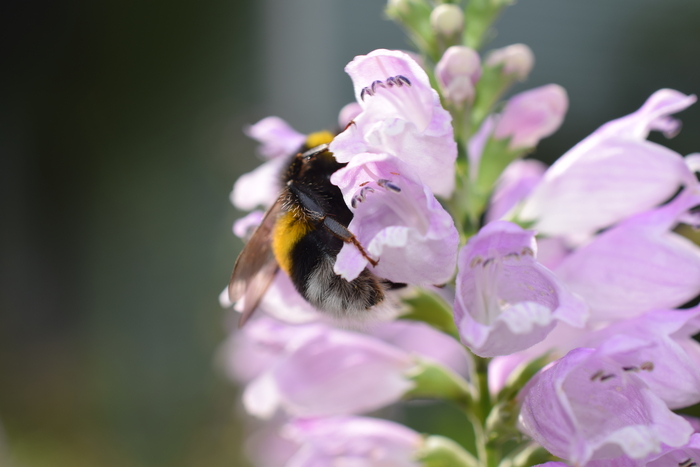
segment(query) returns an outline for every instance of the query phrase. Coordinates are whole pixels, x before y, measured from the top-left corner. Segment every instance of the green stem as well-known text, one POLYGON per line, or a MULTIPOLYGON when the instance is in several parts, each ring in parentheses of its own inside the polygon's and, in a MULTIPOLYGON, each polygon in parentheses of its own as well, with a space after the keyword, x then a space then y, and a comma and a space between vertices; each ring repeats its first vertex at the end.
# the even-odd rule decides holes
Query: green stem
POLYGON ((488 443, 487 420, 493 406, 488 386, 488 367, 489 359, 476 356, 474 356, 473 384, 477 390, 476 398, 476 402, 473 406, 473 410, 467 416, 471 422, 474 428, 478 458, 482 467, 497 467, 501 459, 500 452, 498 448, 488 443))

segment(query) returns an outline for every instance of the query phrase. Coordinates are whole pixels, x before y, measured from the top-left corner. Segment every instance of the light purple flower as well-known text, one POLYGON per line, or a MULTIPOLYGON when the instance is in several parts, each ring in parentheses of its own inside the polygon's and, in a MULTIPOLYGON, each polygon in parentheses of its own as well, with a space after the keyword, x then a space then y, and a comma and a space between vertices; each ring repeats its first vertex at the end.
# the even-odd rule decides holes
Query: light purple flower
MULTIPOLYGON (((395 282, 419 285, 441 284, 452 278, 455 269, 459 236, 452 219, 435 198, 428 187, 418 181, 411 166, 389 155, 365 153, 356 155, 346 167, 334 173, 330 181, 339 186, 348 205, 352 208, 354 217, 348 227, 371 257, 379 262, 377 266, 371 268, 378 276, 395 282)), ((348 281, 354 279, 370 263, 355 246, 349 243, 344 245, 337 258, 334 270, 348 281)))
POLYGON ((491 393, 496 394, 503 388, 513 372, 521 366, 529 363, 533 360, 548 354, 551 361, 562 357, 575 348, 582 347, 583 339, 593 331, 589 326, 581 327, 575 327, 560 321, 550 333, 540 342, 525 350, 507 355, 497 356, 489 362, 488 382, 491 393))
POLYGON ((468 377, 471 364, 470 358, 463 346, 458 343, 454 338, 443 333, 424 323, 407 320, 397 320, 377 325, 368 332, 377 338, 409 353, 433 360, 451 369, 463 377, 468 377))
POLYGON ((253 125, 246 128, 245 134, 261 143, 257 151, 267 160, 290 156, 304 144, 306 136, 296 131, 286 122, 278 117, 272 116, 263 119, 253 125))
POLYGON ((644 467, 664 467, 668 466, 679 467, 692 467, 693 463, 700 466, 700 434, 693 434, 688 443, 684 446, 675 448, 666 446, 661 453, 646 460, 644 467))
POLYGON ((534 377, 522 392, 523 402, 519 420, 523 431, 556 456, 566 459, 577 465, 585 465, 589 460, 613 458, 623 453, 631 458, 640 459, 661 450, 662 444, 674 447, 684 446, 693 432, 689 423, 669 410, 634 373, 624 371, 617 362, 611 360, 605 354, 593 349, 580 348, 574 350, 534 377))
POLYGON ((509 164, 508 166, 500 176, 490 200, 490 205, 485 219, 489 222, 503 218, 507 214, 522 200, 529 194, 540 181, 547 168, 545 164, 535 159, 518 159, 509 164))
POLYGON ((531 148, 535 147, 541 139, 552 134, 561 126, 568 107, 568 99, 566 91, 561 86, 554 84, 549 84, 517 94, 509 99, 496 124, 493 135, 495 139, 511 138, 508 148, 512 150, 531 148))
POLYGON ((478 53, 474 50, 468 47, 462 46, 453 46, 447 49, 438 63, 435 68, 435 76, 442 91, 443 97, 457 104, 461 104, 466 101, 471 101, 474 97, 474 88, 481 75, 480 59, 478 53))
POLYGON ((653 311, 633 319, 619 322, 589 335, 582 341, 585 346, 598 348, 628 371, 634 372, 658 396, 672 409, 686 407, 700 402, 700 344, 691 337, 700 330, 700 307, 690 310, 663 310, 653 311))
POLYGON ((290 467, 358 466, 420 467, 420 463, 415 460, 416 451, 422 446, 422 437, 416 432, 402 425, 390 421, 363 417, 335 417, 318 419, 300 419, 290 422, 286 430, 287 436, 301 444, 301 448, 285 466, 290 467))
POLYGON ((546 173, 541 184, 535 189, 519 214, 522 220, 536 220, 535 228, 542 233, 552 235, 587 235, 632 215, 649 209, 670 198, 680 185, 694 183, 694 178, 680 155, 662 146, 645 140, 651 130, 661 130, 671 137, 679 128, 679 122, 669 115, 687 108, 697 99, 669 89, 663 89, 653 94, 638 111, 604 125, 557 160, 546 173))
POLYGON ((253 431, 251 435, 247 437, 244 447, 246 455, 251 461, 255 467, 285 467, 290 459, 294 456, 299 449, 299 444, 293 440, 283 435, 283 428, 288 420, 282 417, 272 420, 266 420, 262 427, 253 431))
POLYGON ((249 238, 262 221, 264 217, 264 212, 260 210, 256 210, 235 221, 233 227, 233 233, 240 238, 246 240, 249 238))
POLYGON ((601 321, 607 321, 632 317, 652 309, 670 309, 681 305, 700 293, 700 249, 690 241, 672 231, 681 218, 690 222, 688 211, 700 203, 700 194, 697 188, 685 190, 668 204, 654 210, 636 215, 597 236, 588 244, 568 255, 554 271, 573 292, 584 298, 591 308, 592 318, 601 321))
POLYGON ((293 416, 320 416, 358 413, 376 409, 396 401, 414 385, 403 375, 415 364, 407 353, 369 336, 338 330, 320 325, 316 325, 324 331, 316 333, 309 332, 304 336, 291 340, 286 344, 285 352, 269 370, 263 373, 247 386, 243 396, 244 404, 251 414, 264 418, 270 417, 280 406, 293 416))
MULTIPOLYGON (((265 293, 258 306, 257 310, 265 313, 284 322, 293 324, 300 323, 306 323, 318 321, 328 318, 327 314, 321 313, 300 295, 288 275, 279 270, 265 293)), ((237 306, 235 311, 240 311, 237 306)))
POLYGON ((534 65, 534 55, 529 47, 524 44, 515 44, 490 52, 486 59, 486 65, 490 67, 503 66, 502 74, 509 75, 513 75, 519 80, 523 80, 528 76, 534 65))
POLYGON ((356 98, 364 110, 354 120, 353 124, 335 138, 329 147, 339 162, 350 162, 356 155, 367 152, 391 154, 411 166, 425 184, 437 195, 448 197, 454 188, 455 164, 458 149, 454 140, 450 114, 442 107, 437 92, 431 88, 429 80, 424 70, 403 51, 376 50, 367 55, 358 56, 346 66, 346 71, 353 80, 356 98))
POLYGON ((246 134, 261 143, 258 151, 267 161, 257 168, 250 172, 241 176, 236 182, 230 196, 231 202, 239 209, 247 211, 259 206, 268 207, 276 201, 280 191, 279 175, 287 161, 287 157, 292 155, 304 144, 306 136, 297 132, 283 120, 277 117, 268 117, 246 129, 246 134))
POLYGON ((218 354, 218 359, 223 370, 232 380, 244 383, 250 382, 274 366, 278 361, 305 341, 326 330, 325 326, 313 324, 309 325, 293 326, 262 315, 250 321, 246 326, 234 332, 221 347, 218 354))
POLYGON ((338 125, 341 130, 345 129, 362 111, 362 107, 356 102, 351 102, 343 107, 339 113, 338 120, 338 125))
POLYGON ((680 447, 675 447, 663 446, 661 452, 652 454, 643 459, 632 459, 626 456, 622 456, 614 459, 609 459, 592 461, 586 464, 586 467, 694 467, 700 463, 700 434, 693 434, 687 445, 680 447))
POLYGON ((237 179, 230 195, 230 200, 235 207, 241 210, 246 211, 254 209, 261 206, 267 208, 273 204, 278 198, 281 188, 279 176, 288 160, 282 156, 268 161, 262 164, 252 171, 242 175, 237 179))
POLYGON ((486 225, 476 236, 472 237, 460 253, 458 262, 457 289, 454 311, 455 320, 463 343, 479 356, 486 357, 509 354, 526 349, 540 341, 553 329, 558 320, 577 326, 583 326, 587 317, 585 305, 566 290, 553 273, 538 263, 535 258, 536 253, 535 234, 509 222, 497 221, 486 225))

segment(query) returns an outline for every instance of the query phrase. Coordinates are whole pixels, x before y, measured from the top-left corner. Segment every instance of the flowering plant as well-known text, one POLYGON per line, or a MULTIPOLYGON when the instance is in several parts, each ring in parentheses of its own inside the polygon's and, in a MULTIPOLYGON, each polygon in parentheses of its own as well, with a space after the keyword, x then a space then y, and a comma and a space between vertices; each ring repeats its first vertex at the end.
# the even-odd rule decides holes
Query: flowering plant
MULTIPOLYGON (((673 230, 680 224, 699 225, 700 188, 695 173, 700 166, 700 155, 683 156, 646 139, 652 130, 674 137, 681 125, 672 115, 695 103, 696 98, 665 88, 654 93, 636 112, 606 123, 548 167, 526 156, 561 125, 569 104, 566 91, 555 83, 526 91, 502 101, 511 85, 526 78, 535 62, 531 50, 521 43, 479 55, 486 34, 507 0, 470 0, 464 9, 456 3, 433 4, 427 0, 389 1, 386 13, 406 30, 421 55, 380 49, 356 58, 345 67, 353 81, 356 101, 340 111, 339 129, 327 148, 341 166, 329 176, 353 216, 346 228, 351 234, 335 257, 333 274, 349 282, 368 271, 388 284, 385 301, 359 323, 340 322, 310 305, 283 271, 278 271, 258 306, 257 317, 230 338, 222 349, 222 360, 231 377, 245 385, 243 403, 249 414, 268 421, 251 444, 250 456, 263 466, 532 466, 690 466, 700 462, 699 422, 671 411, 700 402, 700 345, 691 337, 700 330, 700 307, 678 309, 700 293, 700 248, 673 230), (474 446, 466 447, 442 435, 418 433, 394 421, 366 415, 388 405, 412 399, 438 399, 451 402, 474 434, 474 446)), ((265 118, 247 130, 268 162, 236 181, 231 199, 240 210, 273 206, 280 190, 277 179, 287 160, 309 139, 276 117, 265 118)), ((245 238, 263 217, 257 210, 236 223, 233 231, 245 238)))

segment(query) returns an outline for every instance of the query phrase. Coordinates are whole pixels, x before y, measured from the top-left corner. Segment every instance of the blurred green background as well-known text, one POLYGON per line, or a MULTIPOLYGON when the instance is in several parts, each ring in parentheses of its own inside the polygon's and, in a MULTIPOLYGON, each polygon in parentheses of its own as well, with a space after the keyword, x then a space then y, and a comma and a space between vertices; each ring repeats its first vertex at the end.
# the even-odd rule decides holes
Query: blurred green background
MULTIPOLYGON (((353 56, 377 48, 407 48, 399 28, 381 18, 381 0, 144 1, 124 0, 83 1, 9 0, 0 7, 2 67, 0 81, 0 465, 17 467, 246 466, 241 453, 244 430, 237 406, 239 391, 223 377, 214 362, 215 351, 225 336, 224 316, 216 298, 226 283, 241 243, 230 234, 231 223, 238 216, 227 197, 237 176, 256 166, 255 145, 242 135, 242 127, 272 113, 304 132, 333 127, 340 107, 352 99, 351 83, 341 69, 353 56)), ((562 130, 542 143, 536 156, 550 162, 605 121, 633 111, 658 87, 672 87, 687 93, 700 93, 700 3, 695 0, 586 0, 522 0, 504 14, 490 48, 523 41, 533 48, 537 62, 530 79, 516 91, 555 81, 568 89, 571 106, 562 130)), ((681 114, 686 129, 666 145, 684 154, 700 150, 700 112, 697 106, 681 114)), ((429 421, 413 420, 414 427, 428 426, 429 421)))

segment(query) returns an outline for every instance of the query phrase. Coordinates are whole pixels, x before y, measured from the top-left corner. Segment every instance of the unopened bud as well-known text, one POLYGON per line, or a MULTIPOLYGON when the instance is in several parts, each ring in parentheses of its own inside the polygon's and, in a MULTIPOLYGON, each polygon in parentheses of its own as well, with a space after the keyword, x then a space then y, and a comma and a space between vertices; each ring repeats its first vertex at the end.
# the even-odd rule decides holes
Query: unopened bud
POLYGON ((431 25, 434 31, 444 36, 451 36, 461 31, 464 25, 464 14, 459 6, 452 4, 442 4, 434 8, 430 16, 431 25))
POLYGON ((399 13, 405 14, 410 11, 410 0, 388 0, 387 8, 391 9, 399 13))
POLYGON ((519 80, 523 80, 528 76, 534 65, 534 55, 531 49, 526 44, 514 44, 503 48, 492 51, 486 59, 486 65, 491 67, 502 66, 504 75, 513 75, 519 80))
POLYGON ((445 98, 458 104, 468 100, 469 101, 473 100, 474 94, 474 87, 478 81, 481 75, 481 68, 479 55, 476 51, 468 47, 462 46, 452 46, 446 50, 435 69, 435 75, 445 98))
POLYGON ((507 103, 495 128, 493 136, 497 139, 511 138, 509 146, 510 150, 517 149, 533 148, 543 138, 552 134, 560 127, 568 107, 568 97, 566 91, 560 85, 550 84, 533 89, 513 96, 507 103))

